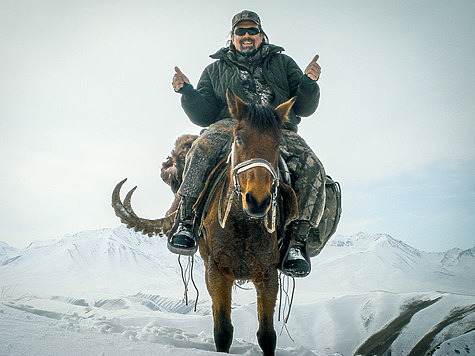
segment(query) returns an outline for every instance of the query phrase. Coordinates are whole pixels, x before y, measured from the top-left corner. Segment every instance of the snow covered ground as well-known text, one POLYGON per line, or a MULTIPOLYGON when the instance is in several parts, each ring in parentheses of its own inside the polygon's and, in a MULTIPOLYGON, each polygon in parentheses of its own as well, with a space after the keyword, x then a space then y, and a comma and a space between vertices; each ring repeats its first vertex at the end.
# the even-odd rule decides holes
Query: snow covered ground
MULTIPOLYGON (((165 239, 147 237, 122 227, 92 231, 86 231, 57 240, 33 243, 25 249, 19 250, 0 242, 0 355, 215 355, 209 297, 204 284, 204 269, 201 259, 196 257, 193 274, 200 294, 196 312, 193 304, 196 293, 190 282, 188 291, 189 303, 184 302, 184 288, 176 256, 168 252, 165 239)), ((349 237, 339 236, 333 237, 321 254, 312 260, 312 273, 308 278, 297 280, 295 298, 287 328, 278 320, 278 305, 275 313, 278 338, 277 355, 340 355, 367 354, 420 355, 432 350, 437 355, 469 355, 475 348, 475 248, 467 250, 454 249, 443 253, 431 253, 419 251, 387 235, 368 235, 362 233, 349 237)), ((235 330, 231 354, 261 355, 256 339, 257 323, 255 293, 251 283, 234 290, 232 318, 235 330)))

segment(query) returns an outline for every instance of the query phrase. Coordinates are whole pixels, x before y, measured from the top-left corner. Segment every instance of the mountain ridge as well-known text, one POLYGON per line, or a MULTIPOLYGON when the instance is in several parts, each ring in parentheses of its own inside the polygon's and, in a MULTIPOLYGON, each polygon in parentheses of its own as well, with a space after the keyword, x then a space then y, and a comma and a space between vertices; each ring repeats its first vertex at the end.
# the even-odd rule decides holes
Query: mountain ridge
MULTIPOLYGON (((58 240, 33 242, 23 250, 15 249, 4 243, 0 243, 0 277, 13 283, 32 286, 40 290, 61 290, 58 285, 79 290, 86 288, 104 291, 108 289, 125 293, 137 293, 140 286, 147 285, 154 289, 159 285, 163 286, 181 279, 176 256, 167 250, 165 238, 144 236, 122 226, 117 227, 82 231, 75 234, 69 234, 58 240), (46 280, 43 276, 56 276, 46 280)), ((313 271, 309 277, 298 281, 302 284, 315 283, 330 293, 336 293, 341 290, 345 293, 384 289, 388 291, 403 292, 438 290, 445 289, 460 293, 474 293, 469 286, 475 284, 475 248, 464 250, 456 248, 443 252, 430 252, 420 251, 386 234, 366 234, 361 232, 351 236, 335 235, 319 255, 311 260, 313 271)), ((203 280, 204 265, 197 253, 194 273, 197 280, 203 280)))

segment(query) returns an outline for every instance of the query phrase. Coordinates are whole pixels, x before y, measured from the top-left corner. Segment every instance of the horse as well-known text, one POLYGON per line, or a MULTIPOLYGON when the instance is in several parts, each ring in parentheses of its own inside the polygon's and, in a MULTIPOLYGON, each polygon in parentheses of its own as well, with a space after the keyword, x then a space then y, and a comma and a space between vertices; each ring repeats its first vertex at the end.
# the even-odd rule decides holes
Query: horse
MULTIPOLYGON (((295 99, 291 99, 274 109, 269 106, 247 104, 228 88, 227 95, 227 102, 230 113, 235 122, 231 147, 222 179, 215 184, 215 189, 199 197, 195 207, 204 199, 208 202, 206 212, 201 218, 199 230, 199 252, 204 262, 206 285, 212 300, 215 345, 218 352, 229 352, 233 337, 233 326, 231 320, 231 306, 232 288, 235 282, 245 280, 253 282, 257 293, 258 332, 257 338, 264 355, 275 355, 277 337, 274 327, 274 312, 279 286, 278 269, 280 261, 279 243, 287 235, 286 226, 297 217, 297 200, 294 190, 288 185, 282 182, 279 176, 279 148, 283 140, 281 130, 295 99)), ((127 195, 123 204, 120 200, 120 188, 125 180, 116 185, 111 202, 117 214, 127 226, 150 235, 170 229, 171 215, 163 219, 149 220, 138 217, 133 211, 130 201, 134 188, 127 195)))

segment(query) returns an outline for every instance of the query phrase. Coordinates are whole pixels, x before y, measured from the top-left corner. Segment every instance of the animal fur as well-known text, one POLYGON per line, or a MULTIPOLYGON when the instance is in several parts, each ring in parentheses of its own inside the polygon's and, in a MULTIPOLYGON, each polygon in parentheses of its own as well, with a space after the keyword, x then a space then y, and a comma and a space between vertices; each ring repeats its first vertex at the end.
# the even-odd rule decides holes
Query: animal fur
POLYGON ((161 178, 166 184, 170 186, 175 196, 175 198, 170 209, 166 212, 166 216, 168 216, 177 210, 180 199, 180 197, 176 194, 182 182, 182 178, 185 164, 186 155, 195 139, 199 136, 196 135, 186 134, 177 138, 175 142, 174 147, 171 152, 171 155, 167 157, 166 161, 162 163, 161 174, 161 178))

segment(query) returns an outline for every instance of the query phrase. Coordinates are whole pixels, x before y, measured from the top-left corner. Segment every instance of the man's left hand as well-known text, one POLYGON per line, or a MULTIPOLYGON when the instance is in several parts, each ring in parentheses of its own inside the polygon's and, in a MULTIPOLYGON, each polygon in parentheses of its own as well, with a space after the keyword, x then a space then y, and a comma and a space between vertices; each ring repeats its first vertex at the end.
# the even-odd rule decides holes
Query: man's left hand
POLYGON ((306 68, 304 73, 311 79, 316 81, 318 80, 321 73, 321 68, 317 62, 318 58, 319 60, 319 55, 316 55, 312 60, 308 66, 306 68))

